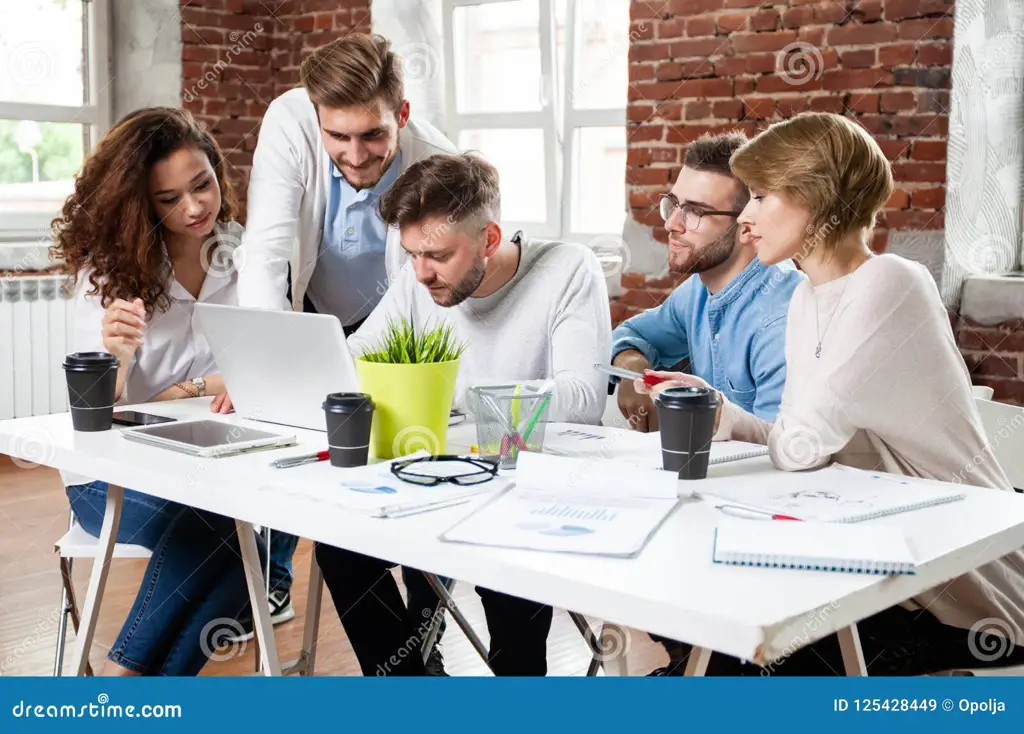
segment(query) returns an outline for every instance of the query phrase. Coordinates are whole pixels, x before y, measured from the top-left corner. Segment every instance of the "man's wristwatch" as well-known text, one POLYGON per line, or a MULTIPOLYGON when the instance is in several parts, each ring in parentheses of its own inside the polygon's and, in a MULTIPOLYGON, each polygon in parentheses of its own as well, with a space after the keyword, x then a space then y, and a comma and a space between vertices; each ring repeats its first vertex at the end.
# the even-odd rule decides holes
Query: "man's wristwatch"
POLYGON ((198 397, 204 397, 206 393, 206 387, 204 378, 200 377, 196 377, 191 380, 191 383, 195 386, 198 391, 198 397))

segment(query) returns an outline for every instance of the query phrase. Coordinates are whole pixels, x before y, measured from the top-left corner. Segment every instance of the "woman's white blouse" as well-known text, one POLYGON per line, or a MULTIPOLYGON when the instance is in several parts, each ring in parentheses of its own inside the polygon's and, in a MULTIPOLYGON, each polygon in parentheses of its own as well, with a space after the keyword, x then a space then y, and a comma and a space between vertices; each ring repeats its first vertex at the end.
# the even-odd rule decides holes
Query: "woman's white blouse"
MULTIPOLYGON (((174 278, 168 286, 169 308, 148 317, 144 330, 142 344, 136 352, 127 374, 123 391, 116 405, 145 403, 177 382, 218 373, 213 355, 194 315, 194 307, 197 302, 230 305, 237 305, 237 269, 234 265, 231 248, 238 247, 243 227, 235 222, 217 225, 218 250, 204 280, 197 300, 174 278)), ((90 297, 89 271, 79 275, 74 297, 74 325, 71 349, 76 352, 104 351, 102 325, 105 312, 99 293, 90 297)), ((65 485, 88 483, 92 479, 61 472, 65 485)))
MULTIPOLYGON (((145 403, 177 382, 217 373, 213 355, 194 315, 195 302, 229 305, 237 305, 237 272, 227 251, 218 254, 204 280, 197 300, 174 278, 167 287, 171 306, 164 312, 158 312, 149 317, 143 333, 143 342, 133 358, 118 405, 145 403)), ((91 288, 87 272, 82 274, 76 286, 73 351, 103 351, 102 323, 105 311, 99 295, 91 296, 86 295, 91 288)), ((231 223, 224 225, 218 223, 219 247, 229 248, 238 244, 242 230, 241 224, 231 223)))

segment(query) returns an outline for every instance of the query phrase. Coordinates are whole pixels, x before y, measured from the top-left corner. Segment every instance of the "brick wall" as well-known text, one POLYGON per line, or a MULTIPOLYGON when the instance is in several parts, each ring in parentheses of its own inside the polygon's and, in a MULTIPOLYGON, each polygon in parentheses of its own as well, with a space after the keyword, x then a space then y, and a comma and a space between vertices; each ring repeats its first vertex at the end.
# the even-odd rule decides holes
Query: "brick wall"
POLYGON ((229 174, 243 205, 260 123, 269 103, 278 95, 298 84, 298 67, 310 50, 351 31, 370 32, 369 0, 181 0, 183 78, 182 83, 183 105, 205 124, 224 150, 229 166, 229 174))
POLYGON ((1024 322, 1015 322, 989 326, 985 326, 960 318, 954 318, 953 324, 958 344, 971 371, 973 384, 991 386, 994 391, 994 399, 1017 404, 1024 404, 1024 322))
MULTIPOLYGON (((875 250, 884 250, 889 229, 942 229, 943 221, 945 167, 953 25, 951 0, 788 0, 633 0, 631 7, 628 180, 632 212, 636 221, 651 226, 658 241, 667 240, 656 210, 656 197, 675 181, 686 145, 701 134, 739 128, 751 135, 774 121, 808 110, 849 114, 873 134, 893 164, 897 186, 873 243, 875 250)), ((662 301, 678 280, 625 273, 622 284, 627 291, 612 304, 616 321, 662 301)))

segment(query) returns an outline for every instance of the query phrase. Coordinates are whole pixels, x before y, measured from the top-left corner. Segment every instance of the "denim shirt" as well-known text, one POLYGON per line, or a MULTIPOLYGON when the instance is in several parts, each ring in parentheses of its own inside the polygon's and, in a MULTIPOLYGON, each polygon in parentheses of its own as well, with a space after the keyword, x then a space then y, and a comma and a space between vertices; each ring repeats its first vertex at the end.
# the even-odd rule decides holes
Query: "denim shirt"
POLYGON ((385 259, 387 229, 376 210, 379 198, 393 184, 401 169, 401 150, 382 177, 372 188, 356 191, 343 177, 336 167, 332 165, 330 187, 319 257, 308 287, 309 298, 318 312, 336 315, 346 326, 365 318, 381 299, 381 285, 387 282, 385 259))
POLYGON ((668 369, 687 357, 691 364, 691 373, 704 380, 738 406, 762 419, 772 421, 777 413, 786 377, 785 350, 786 319, 792 292, 805 276, 789 261, 767 267, 755 256, 751 263, 721 291, 712 296, 698 276, 692 276, 672 293, 664 303, 624 321, 613 333, 612 357, 627 349, 640 350, 655 369, 668 369))

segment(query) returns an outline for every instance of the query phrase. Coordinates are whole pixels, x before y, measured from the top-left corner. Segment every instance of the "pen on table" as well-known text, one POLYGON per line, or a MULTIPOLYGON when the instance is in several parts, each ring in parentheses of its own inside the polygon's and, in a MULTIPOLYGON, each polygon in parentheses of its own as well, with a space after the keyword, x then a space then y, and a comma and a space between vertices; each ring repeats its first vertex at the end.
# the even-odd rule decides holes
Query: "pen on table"
POLYGON ((329 458, 329 449, 312 454, 278 459, 270 463, 271 468, 289 468, 330 459, 329 458))
POLYGON ((739 517, 745 517, 751 519, 764 519, 790 521, 803 521, 799 518, 735 505, 717 505, 716 509, 720 510, 724 513, 739 517))

